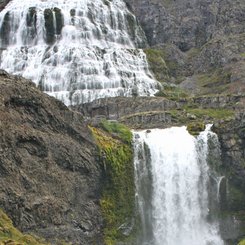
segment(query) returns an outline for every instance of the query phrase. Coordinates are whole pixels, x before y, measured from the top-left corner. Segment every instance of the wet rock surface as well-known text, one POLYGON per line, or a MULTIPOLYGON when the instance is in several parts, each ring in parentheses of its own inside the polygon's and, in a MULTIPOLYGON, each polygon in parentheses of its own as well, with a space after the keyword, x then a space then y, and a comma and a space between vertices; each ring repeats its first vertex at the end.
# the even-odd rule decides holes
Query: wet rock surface
POLYGON ((55 244, 59 240, 66 240, 75 244, 101 244, 100 231, 102 220, 99 206, 101 167, 96 161, 96 148, 89 130, 83 121, 83 117, 77 113, 71 111, 59 101, 40 92, 32 82, 15 76, 11 76, 1 70, 0 75, 0 195, 0 205, 7 213, 21 231, 34 233, 45 238, 55 244), (96 243, 98 238, 100 242, 96 243))

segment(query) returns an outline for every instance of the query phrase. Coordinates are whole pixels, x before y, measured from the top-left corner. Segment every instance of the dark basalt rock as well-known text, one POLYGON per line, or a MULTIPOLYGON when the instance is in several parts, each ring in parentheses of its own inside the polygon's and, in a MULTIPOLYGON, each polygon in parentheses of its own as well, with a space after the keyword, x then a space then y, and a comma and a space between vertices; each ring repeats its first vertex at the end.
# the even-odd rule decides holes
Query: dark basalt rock
POLYGON ((9 42, 10 26, 10 15, 9 17, 10 13, 8 12, 7 12, 4 17, 2 25, 0 29, 0 34, 1 44, 3 48, 7 46, 8 46, 9 42))
POLYGON ((4 7, 11 1, 9 0, 0 0, 0 11, 4 9, 4 7))
POLYGON ((46 41, 49 45, 50 44, 54 43, 55 39, 55 33, 54 24, 53 11, 50 9, 45 9, 44 14, 45 21, 46 37, 46 41))
POLYGON ((56 7, 53 9, 45 9, 44 14, 45 21, 46 37, 45 36, 47 44, 52 44, 54 43, 56 39, 56 35, 60 35, 63 27, 64 25, 64 21, 62 13, 60 9, 56 7), (55 15, 55 21, 54 19, 54 14, 55 15), (55 22, 56 20, 55 25, 54 24, 54 20, 55 22), (56 25, 56 29, 55 27, 56 25))
POLYGON ((62 13, 60 9, 55 7, 53 11, 55 12, 56 24, 56 34, 59 35, 61 34, 62 29, 64 25, 64 21, 62 13))
POLYGON ((100 165, 96 160, 96 146, 82 116, 75 112, 71 111, 59 101, 40 92, 32 82, 19 77, 8 75, 5 71, 0 71, 0 197, 0 207, 4 209, 21 231, 34 233, 45 238, 54 244, 59 243, 58 240, 68 241, 74 244, 102 244, 101 232, 102 220, 99 204, 101 186, 100 181, 102 171, 100 165))
POLYGON ((36 27, 37 21, 36 8, 34 7, 30 7, 26 17, 26 23, 28 28, 28 32, 29 32, 27 36, 29 36, 33 39, 34 39, 37 33, 37 29, 36 27))

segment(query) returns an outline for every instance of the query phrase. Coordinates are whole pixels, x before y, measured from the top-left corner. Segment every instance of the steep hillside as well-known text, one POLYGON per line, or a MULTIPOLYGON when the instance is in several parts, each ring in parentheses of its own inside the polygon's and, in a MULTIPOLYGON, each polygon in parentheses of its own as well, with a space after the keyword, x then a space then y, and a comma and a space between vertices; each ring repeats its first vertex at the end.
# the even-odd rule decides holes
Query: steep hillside
POLYGON ((1 70, 0 78, 0 204, 20 230, 26 232, 33 232, 53 242, 57 239, 62 240, 67 240, 73 244, 93 244, 100 235, 100 229, 102 222, 99 205, 99 199, 101 191, 100 183, 101 167, 96 161, 96 146, 93 142, 91 134, 80 115, 70 111, 60 102, 40 92, 31 81, 9 75, 1 70))

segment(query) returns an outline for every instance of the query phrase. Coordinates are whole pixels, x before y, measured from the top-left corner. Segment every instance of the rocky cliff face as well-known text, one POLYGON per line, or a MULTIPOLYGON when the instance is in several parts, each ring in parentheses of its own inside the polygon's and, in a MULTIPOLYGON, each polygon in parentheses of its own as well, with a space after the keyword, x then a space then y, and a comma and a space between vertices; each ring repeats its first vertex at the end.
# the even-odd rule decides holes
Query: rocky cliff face
POLYGON ((245 29, 245 3, 241 0, 227 0, 223 1, 217 0, 214 1, 204 0, 140 0, 127 1, 126 1, 129 6, 135 13, 144 29, 149 41, 150 45, 154 45, 164 43, 173 43, 182 51, 186 51, 194 47, 201 47, 211 39, 216 38, 223 37, 227 35, 235 35, 244 33, 245 29))
POLYGON ((101 168, 96 161, 96 147, 92 139, 90 132, 79 114, 71 111, 60 102, 40 92, 31 82, 18 77, 10 76, 1 70, 0 77, 0 196, 0 205, 12 219, 17 227, 24 232, 33 232, 55 243, 59 240, 67 240, 73 244, 102 244, 96 240, 100 237, 102 219, 99 206, 99 201, 101 190, 100 184, 101 168))
POLYGON ((245 49, 244 45, 245 41, 245 4, 243 0, 230 1, 232 0, 221 1, 217 0, 213 1, 204 0, 178 0, 174 1, 170 0, 146 0, 140 1, 136 0, 130 1, 126 0, 127 4, 137 16, 145 32, 152 50, 155 51, 154 56, 148 51, 148 58, 155 73, 157 78, 164 82, 180 84, 180 87, 189 93, 195 94, 226 93, 241 93, 245 91, 244 83, 245 79, 244 69, 245 65, 244 57, 245 49), (163 72, 155 72, 160 65, 163 72), (161 59, 165 60, 165 65, 158 62, 161 59))

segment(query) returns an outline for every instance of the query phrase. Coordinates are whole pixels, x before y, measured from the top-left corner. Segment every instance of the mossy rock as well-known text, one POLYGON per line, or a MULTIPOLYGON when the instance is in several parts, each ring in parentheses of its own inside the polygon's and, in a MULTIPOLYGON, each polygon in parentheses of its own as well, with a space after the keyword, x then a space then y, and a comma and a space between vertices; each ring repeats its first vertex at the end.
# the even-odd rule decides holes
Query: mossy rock
POLYGON ((163 50, 159 49, 148 48, 143 51, 146 53, 147 59, 151 69, 155 76, 158 81, 163 82, 167 82, 170 80, 169 69, 164 59, 164 57, 165 55, 163 50))
POLYGON ((13 245, 48 245, 44 241, 37 237, 30 235, 23 234, 13 226, 13 224, 9 217, 5 214, 3 210, 0 209, 0 245, 6 245, 4 244, 13 245))
POLYGON ((124 125, 120 123, 113 121, 102 120, 100 124, 101 128, 114 136, 118 137, 120 139, 126 143, 131 144, 132 140, 132 134, 130 130, 124 125))
POLYGON ((205 130, 205 124, 202 122, 192 122, 187 125, 187 129, 190 134, 195 136, 199 134, 201 132, 205 130))
POLYGON ((242 239, 244 240, 240 241, 238 245, 245 245, 245 239, 242 239))
POLYGON ((184 99, 189 98, 188 94, 183 91, 182 89, 175 85, 171 84, 170 84, 165 83, 161 85, 163 85, 163 89, 160 89, 159 92, 158 92, 154 95, 158 97, 163 97, 169 99, 169 100, 178 101, 184 99))
POLYGON ((133 227, 129 234, 127 234, 120 228, 126 225, 124 224, 131 226, 134 215, 135 205, 134 197, 135 193, 134 176, 133 153, 131 144, 132 136, 130 130, 123 125, 115 122, 102 121, 100 126, 101 128, 90 127, 90 128, 97 143, 100 157, 100 162, 104 169, 103 186, 102 196, 100 202, 103 217, 105 222, 104 230, 104 241, 106 245, 113 245, 120 241, 127 241, 133 237, 134 229, 133 227))

